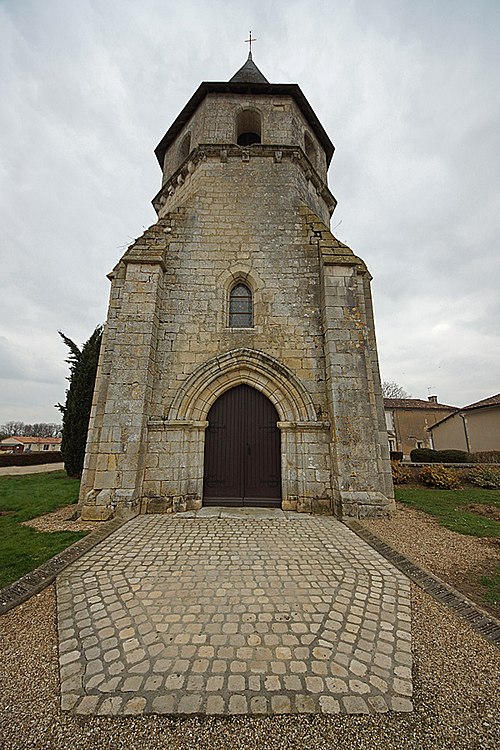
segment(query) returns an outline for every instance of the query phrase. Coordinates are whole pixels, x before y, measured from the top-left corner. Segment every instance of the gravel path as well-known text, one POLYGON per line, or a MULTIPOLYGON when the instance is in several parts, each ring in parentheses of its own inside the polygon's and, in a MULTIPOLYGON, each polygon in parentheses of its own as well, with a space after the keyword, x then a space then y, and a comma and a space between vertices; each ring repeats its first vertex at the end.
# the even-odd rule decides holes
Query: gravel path
POLYGON ((60 713, 54 587, 50 588, 0 618, 0 634, 3 652, 0 667, 0 736, 5 750, 37 749, 42 750, 158 750, 163 747, 172 750, 232 750, 255 748, 261 750, 363 750, 492 750, 498 748, 500 704, 497 688, 500 675, 499 652, 447 609, 412 584, 415 711, 411 714, 386 714, 366 716, 276 716, 259 719, 244 717, 221 719, 211 717, 181 720, 155 716, 122 718, 93 717, 88 719, 60 713))
POLYGON ((37 473, 44 473, 58 471, 62 471, 64 468, 64 462, 59 463, 45 464, 29 466, 22 466, 0 467, 0 476, 12 476, 37 473))
MULTIPOLYGON (((397 504, 395 514, 389 519, 363 520, 364 526, 411 560, 427 569, 474 600, 479 601, 476 594, 479 587, 479 580, 483 572, 494 569, 500 562, 500 539, 484 538, 462 535, 447 529, 431 516, 403 505, 397 504)), ((489 611, 498 618, 500 614, 499 608, 480 601, 481 606, 489 611)))
POLYGON ((79 519, 73 520, 77 505, 72 504, 22 523, 23 525, 28 526, 42 532, 77 531, 92 531, 98 528, 102 523, 98 521, 83 521, 79 519))

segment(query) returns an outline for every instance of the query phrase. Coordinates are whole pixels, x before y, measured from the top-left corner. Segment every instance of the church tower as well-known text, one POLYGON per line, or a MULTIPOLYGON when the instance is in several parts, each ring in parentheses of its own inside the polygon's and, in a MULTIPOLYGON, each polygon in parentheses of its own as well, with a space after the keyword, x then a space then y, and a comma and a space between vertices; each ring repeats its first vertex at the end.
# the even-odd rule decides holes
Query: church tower
POLYGON ((385 515, 394 504, 370 293, 370 276, 364 263, 330 233, 329 220, 337 202, 327 187, 327 170, 335 149, 298 84, 270 84, 252 60, 252 54, 228 82, 202 82, 154 151, 162 170, 162 187, 152 201, 159 220, 129 247, 111 274, 111 295, 94 396, 80 500, 83 519, 106 519, 114 515, 179 512, 209 505, 275 506, 302 512, 334 513, 342 518, 385 515))

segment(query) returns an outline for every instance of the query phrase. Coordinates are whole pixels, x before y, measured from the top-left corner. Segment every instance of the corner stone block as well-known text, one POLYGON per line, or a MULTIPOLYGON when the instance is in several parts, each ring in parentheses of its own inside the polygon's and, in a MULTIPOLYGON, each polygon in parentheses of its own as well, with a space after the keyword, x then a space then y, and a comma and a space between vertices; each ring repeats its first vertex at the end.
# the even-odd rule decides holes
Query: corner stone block
POLYGON ((297 512, 308 513, 312 512, 312 498, 298 498, 297 503, 297 509, 296 507, 297 512))
POLYGON ((186 497, 186 508, 189 512, 189 510, 199 510, 202 506, 202 502, 201 498, 195 495, 186 497))
POLYGON ((331 515, 332 513, 332 502, 331 498, 326 497, 324 498, 312 498, 312 513, 316 514, 331 515))
POLYGON ((161 513, 165 513, 167 510, 167 499, 160 497, 151 497, 146 500, 147 504, 146 509, 146 513, 150 514, 161 513))
POLYGON ((81 512, 80 519, 83 521, 107 521, 113 517, 113 509, 105 506, 88 506, 84 505, 81 512))
POLYGON ((289 499, 284 499, 282 502, 282 510, 285 511, 297 511, 297 506, 298 502, 296 498, 287 498, 289 499))

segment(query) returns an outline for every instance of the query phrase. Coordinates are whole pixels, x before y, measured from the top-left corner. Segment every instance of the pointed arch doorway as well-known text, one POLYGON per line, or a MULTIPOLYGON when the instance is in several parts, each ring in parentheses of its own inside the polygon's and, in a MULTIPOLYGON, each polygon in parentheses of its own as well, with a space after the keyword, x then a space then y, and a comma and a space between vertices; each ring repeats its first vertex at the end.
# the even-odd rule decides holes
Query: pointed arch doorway
POLYGON ((281 464, 280 431, 277 425, 279 418, 277 411, 269 399, 259 391, 247 385, 238 385, 223 393, 212 406, 207 417, 208 425, 205 435, 204 488, 203 504, 208 505, 281 507, 281 464))

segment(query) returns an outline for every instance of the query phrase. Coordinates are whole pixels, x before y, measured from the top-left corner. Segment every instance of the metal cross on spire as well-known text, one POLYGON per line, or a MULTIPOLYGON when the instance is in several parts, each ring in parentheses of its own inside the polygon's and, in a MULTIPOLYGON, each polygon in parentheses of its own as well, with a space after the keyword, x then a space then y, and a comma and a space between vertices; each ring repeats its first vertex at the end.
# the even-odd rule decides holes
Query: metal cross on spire
POLYGON ((252 49, 252 42, 256 41, 256 38, 252 38, 252 33, 250 30, 249 35, 249 39, 245 40, 245 43, 249 43, 249 54, 251 57, 252 49))

